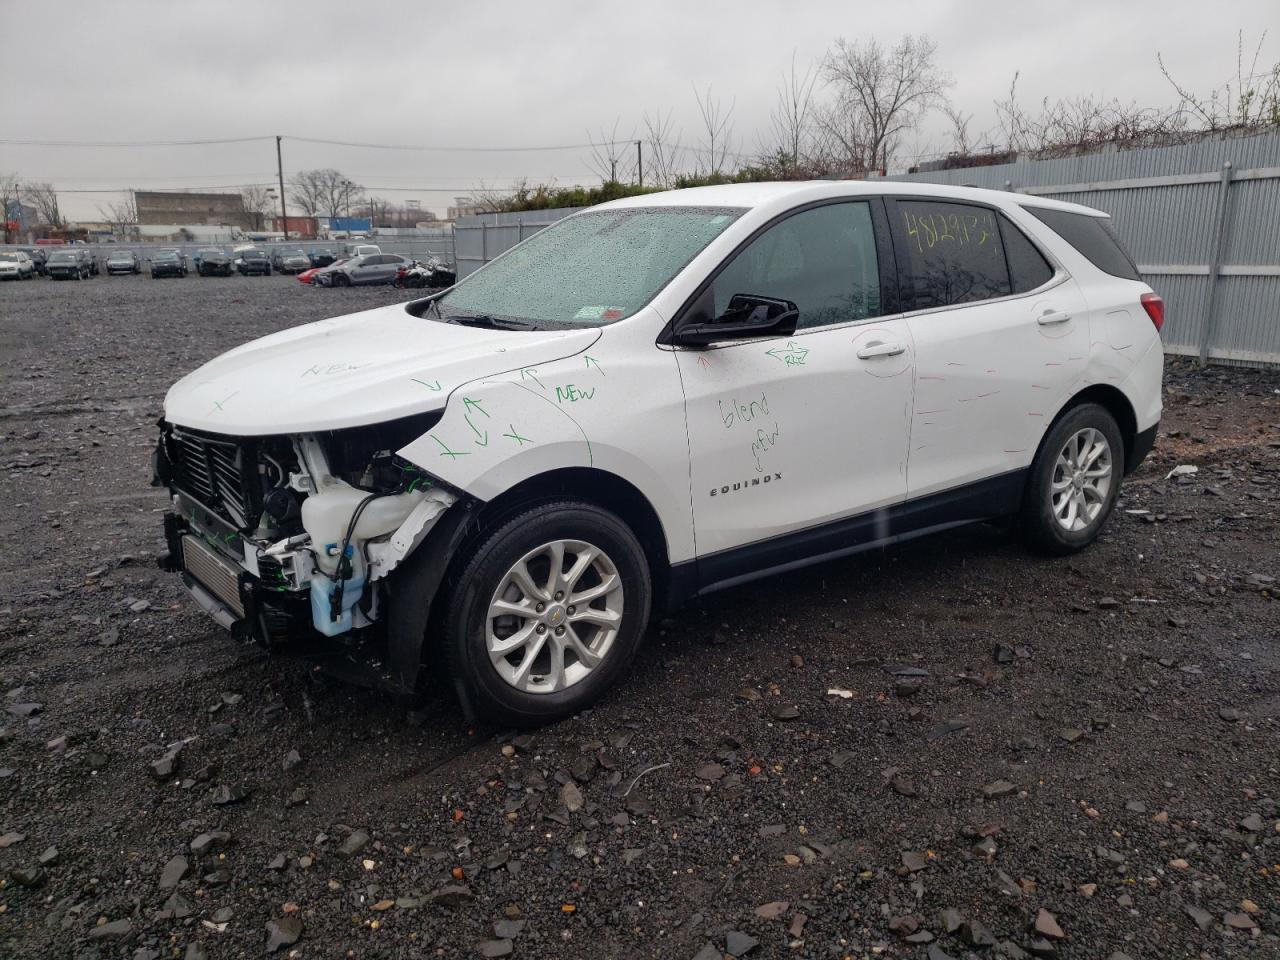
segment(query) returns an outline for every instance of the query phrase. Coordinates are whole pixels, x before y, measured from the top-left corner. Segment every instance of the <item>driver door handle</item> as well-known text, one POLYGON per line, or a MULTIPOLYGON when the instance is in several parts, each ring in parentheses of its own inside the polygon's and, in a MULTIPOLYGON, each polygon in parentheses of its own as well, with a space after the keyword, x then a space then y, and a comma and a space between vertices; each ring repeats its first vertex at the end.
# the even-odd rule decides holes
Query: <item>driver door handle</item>
POLYGON ((859 349, 856 354, 858 358, 865 360, 880 357, 890 357, 900 355, 906 351, 905 344, 898 342, 876 342, 859 349))
POLYGON ((1037 323, 1041 325, 1050 325, 1062 323, 1071 320, 1071 315, 1065 312, 1048 309, 1037 318, 1037 323))

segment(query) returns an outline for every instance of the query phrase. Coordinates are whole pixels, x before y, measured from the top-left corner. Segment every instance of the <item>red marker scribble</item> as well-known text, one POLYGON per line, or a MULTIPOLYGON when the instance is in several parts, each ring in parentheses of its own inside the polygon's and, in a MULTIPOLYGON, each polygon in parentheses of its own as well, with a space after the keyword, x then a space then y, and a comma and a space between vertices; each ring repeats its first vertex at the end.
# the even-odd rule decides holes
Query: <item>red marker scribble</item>
POLYGON ((970 398, 963 398, 958 402, 970 402, 974 400, 987 398, 999 394, 1001 391, 992 391, 987 393, 978 395, 970 398))
POLYGON ((1046 390, 1051 389, 1047 385, 1031 384, 1032 388, 1035 389, 1046 390))
POLYGON ((945 412, 945 409, 941 409, 939 410, 928 410, 916 411, 916 415, 930 415, 945 412))
POLYGON ((932 381, 945 382, 945 378, 933 376, 921 376, 917 378, 922 381, 932 381))
POLYGON ((1040 412, 1028 412, 1026 416, 1035 417, 1042 417, 1045 415, 1040 412))
POLYGON ((706 357, 699 356, 697 359, 698 364, 706 369, 710 366, 709 362, 706 357))
POLYGON ((604 320, 616 320, 622 318, 622 310, 614 308, 603 311, 600 316, 604 320))

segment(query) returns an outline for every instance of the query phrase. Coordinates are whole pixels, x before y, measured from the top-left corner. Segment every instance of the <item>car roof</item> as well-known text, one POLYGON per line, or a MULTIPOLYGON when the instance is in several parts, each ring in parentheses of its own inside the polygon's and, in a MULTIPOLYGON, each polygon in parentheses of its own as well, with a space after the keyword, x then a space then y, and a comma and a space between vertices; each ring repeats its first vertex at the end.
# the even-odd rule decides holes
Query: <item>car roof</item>
POLYGON ((1007 191, 910 181, 877 179, 873 180, 822 180, 783 182, 758 182, 697 187, 646 194, 615 200, 590 209, 594 210, 673 206, 786 209, 806 202, 842 197, 889 196, 907 194, 918 196, 984 203, 1002 207, 1011 205, 1055 209, 1095 216, 1109 216, 1104 212, 1081 205, 1007 191))

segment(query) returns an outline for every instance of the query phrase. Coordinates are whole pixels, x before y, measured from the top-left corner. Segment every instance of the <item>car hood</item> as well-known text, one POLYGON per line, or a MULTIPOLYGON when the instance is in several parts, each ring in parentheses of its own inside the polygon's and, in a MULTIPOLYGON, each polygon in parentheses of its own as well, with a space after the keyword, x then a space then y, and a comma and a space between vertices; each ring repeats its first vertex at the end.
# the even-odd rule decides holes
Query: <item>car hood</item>
POLYGON ((586 349, 600 336, 600 330, 512 331, 467 327, 411 316, 401 304, 324 320, 272 334, 219 356, 176 383, 165 396, 165 419, 180 425, 235 436, 288 434, 368 425, 443 408, 451 391, 466 382, 567 357, 586 349))

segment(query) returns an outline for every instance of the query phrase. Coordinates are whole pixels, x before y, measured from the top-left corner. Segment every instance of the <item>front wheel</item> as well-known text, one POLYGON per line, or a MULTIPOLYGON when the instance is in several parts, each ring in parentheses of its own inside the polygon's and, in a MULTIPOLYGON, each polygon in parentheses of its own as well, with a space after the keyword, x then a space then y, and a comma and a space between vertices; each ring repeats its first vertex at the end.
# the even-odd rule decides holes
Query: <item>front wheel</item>
POLYGON ((333 286, 342 287, 347 287, 351 286, 351 281, 345 274, 338 273, 333 278, 333 286))
POLYGON ((1031 469, 1020 518, 1023 535, 1033 547, 1049 553, 1063 555, 1083 549, 1097 538, 1118 498, 1125 460, 1124 442, 1114 417, 1099 404, 1087 403, 1071 409, 1054 424, 1043 442, 1031 469))
POLYGON ((593 704, 625 673, 641 642, 647 624, 651 599, 650 573, 643 549, 631 530, 612 513, 590 504, 565 499, 535 505, 506 519, 483 538, 450 578, 445 630, 448 660, 455 677, 465 685, 480 716, 518 726, 537 725, 566 717, 593 704))

